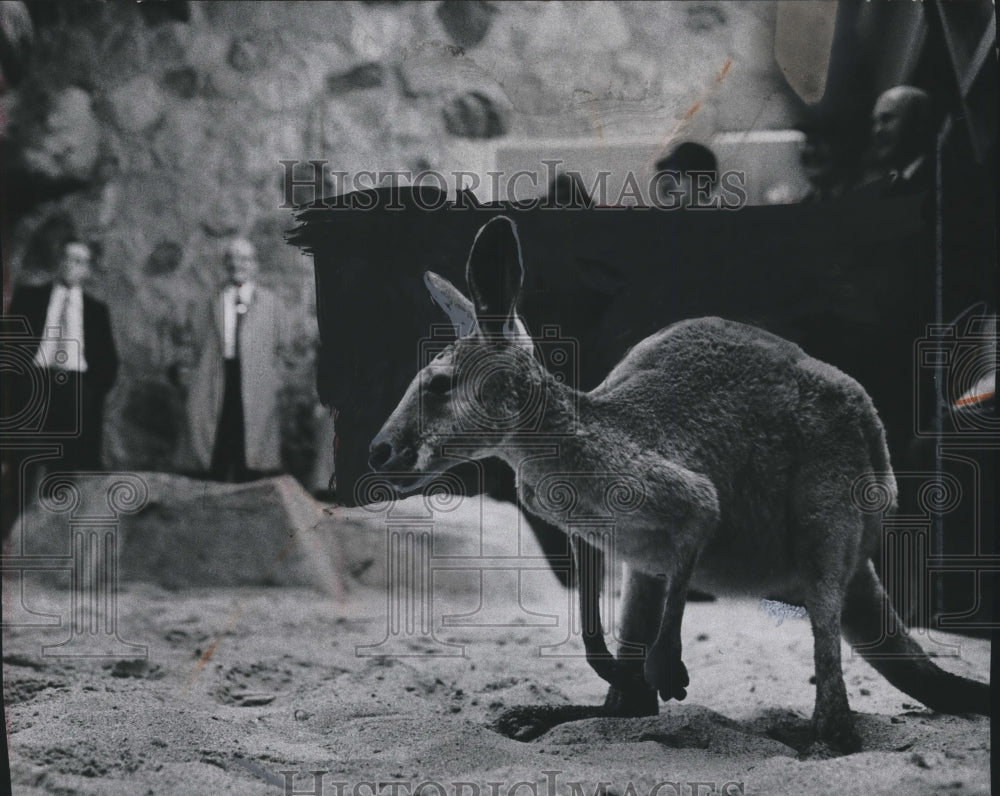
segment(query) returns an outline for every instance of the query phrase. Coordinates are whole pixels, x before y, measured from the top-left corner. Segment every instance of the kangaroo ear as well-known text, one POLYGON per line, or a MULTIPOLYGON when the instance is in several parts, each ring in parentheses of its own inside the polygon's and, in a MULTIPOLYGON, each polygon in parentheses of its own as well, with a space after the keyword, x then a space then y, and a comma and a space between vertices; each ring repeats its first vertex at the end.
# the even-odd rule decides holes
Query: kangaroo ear
POLYGON ((506 216, 497 216, 480 228, 473 243, 467 265, 466 277, 475 306, 475 313, 480 327, 486 334, 499 334, 514 324, 516 304, 519 297, 523 280, 523 268, 519 241, 514 222, 506 216))
POLYGON ((457 337, 463 337, 472 333, 476 325, 476 314, 473 302, 464 295, 449 281, 443 277, 428 270, 424 275, 424 282, 433 300, 447 315, 454 327, 457 337))

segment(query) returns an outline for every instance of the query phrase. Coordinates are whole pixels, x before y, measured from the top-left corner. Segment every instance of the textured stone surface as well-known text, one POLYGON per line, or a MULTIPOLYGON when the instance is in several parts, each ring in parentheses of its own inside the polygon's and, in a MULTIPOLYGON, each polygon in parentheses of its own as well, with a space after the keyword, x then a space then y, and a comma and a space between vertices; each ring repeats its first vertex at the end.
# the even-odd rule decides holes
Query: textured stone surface
POLYGON ((356 89, 374 88, 383 85, 385 81, 385 68, 378 62, 369 62, 357 66, 346 72, 330 74, 326 80, 327 91, 332 95, 340 95, 356 89))
POLYGON ((442 24, 453 41, 462 47, 472 47, 480 43, 486 37, 493 17, 498 11, 494 4, 478 0, 470 0, 466 2, 459 0, 444 0, 438 5, 437 14, 442 24))
POLYGON ((160 240, 152 251, 146 265, 146 272, 153 276, 160 276, 169 274, 174 272, 180 264, 183 252, 181 246, 174 241, 160 240))
POLYGON ((445 126, 448 132, 458 137, 476 139, 490 139, 502 136, 507 132, 508 126, 501 108, 489 96, 481 92, 466 92, 452 100, 445 108, 445 126))
POLYGON ((160 88, 150 75, 143 75, 133 79, 124 85, 111 92, 108 98, 112 110, 114 122, 124 132, 141 132, 157 121, 164 112, 163 98, 160 88))
POLYGON ((611 52, 627 47, 631 36, 616 2, 594 2, 578 6, 568 3, 551 3, 539 4, 535 10, 536 16, 526 28, 530 48, 537 52, 547 51, 558 54, 569 63, 576 62, 581 54, 604 51, 611 52))
POLYGON ((31 141, 23 153, 23 161, 30 175, 42 179, 84 181, 90 178, 100 150, 101 132, 100 126, 91 108, 91 96, 81 88, 71 86, 50 97, 48 114, 30 131, 31 141))

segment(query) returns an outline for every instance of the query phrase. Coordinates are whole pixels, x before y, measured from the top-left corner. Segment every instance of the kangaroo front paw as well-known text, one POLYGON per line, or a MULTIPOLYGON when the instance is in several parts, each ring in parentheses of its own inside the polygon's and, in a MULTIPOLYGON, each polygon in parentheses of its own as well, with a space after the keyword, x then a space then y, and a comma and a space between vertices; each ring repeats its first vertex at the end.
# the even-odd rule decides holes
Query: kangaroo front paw
POLYGON ((687 694, 686 689, 690 682, 689 676, 686 668, 680 657, 679 651, 658 648, 654 645, 649 651, 646 660, 644 670, 646 681, 659 695, 665 701, 675 699, 679 701, 685 699, 687 694))

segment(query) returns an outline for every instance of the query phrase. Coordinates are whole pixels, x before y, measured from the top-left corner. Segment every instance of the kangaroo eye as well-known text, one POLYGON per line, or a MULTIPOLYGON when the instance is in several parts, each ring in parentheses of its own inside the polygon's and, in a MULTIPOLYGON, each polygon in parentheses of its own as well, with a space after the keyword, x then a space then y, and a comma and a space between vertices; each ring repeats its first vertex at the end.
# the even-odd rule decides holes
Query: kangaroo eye
POLYGON ((452 380, 449 375, 442 373, 438 373, 431 377, 426 386, 426 390, 433 394, 444 394, 450 391, 452 387, 452 380))

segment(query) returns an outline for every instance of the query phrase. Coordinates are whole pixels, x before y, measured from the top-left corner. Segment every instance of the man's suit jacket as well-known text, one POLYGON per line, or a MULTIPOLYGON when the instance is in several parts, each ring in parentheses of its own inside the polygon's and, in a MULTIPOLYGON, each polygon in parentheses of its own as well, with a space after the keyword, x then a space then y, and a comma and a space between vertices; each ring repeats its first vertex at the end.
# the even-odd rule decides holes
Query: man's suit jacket
MULTIPOLYGON (((88 389, 93 390, 96 395, 102 397, 111 389, 116 379, 119 363, 107 306, 84 292, 83 299, 84 356, 87 364, 86 372, 88 389)), ((53 288, 51 284, 42 286, 22 285, 15 290, 8 312, 8 316, 24 316, 27 320, 32 337, 28 347, 30 355, 34 356, 43 335, 49 302, 53 288)))
POLYGON ((933 170, 933 164, 926 156, 910 174, 905 176, 902 170, 894 178, 886 176, 885 181, 884 196, 905 196, 917 194, 933 190, 935 176, 933 170))

